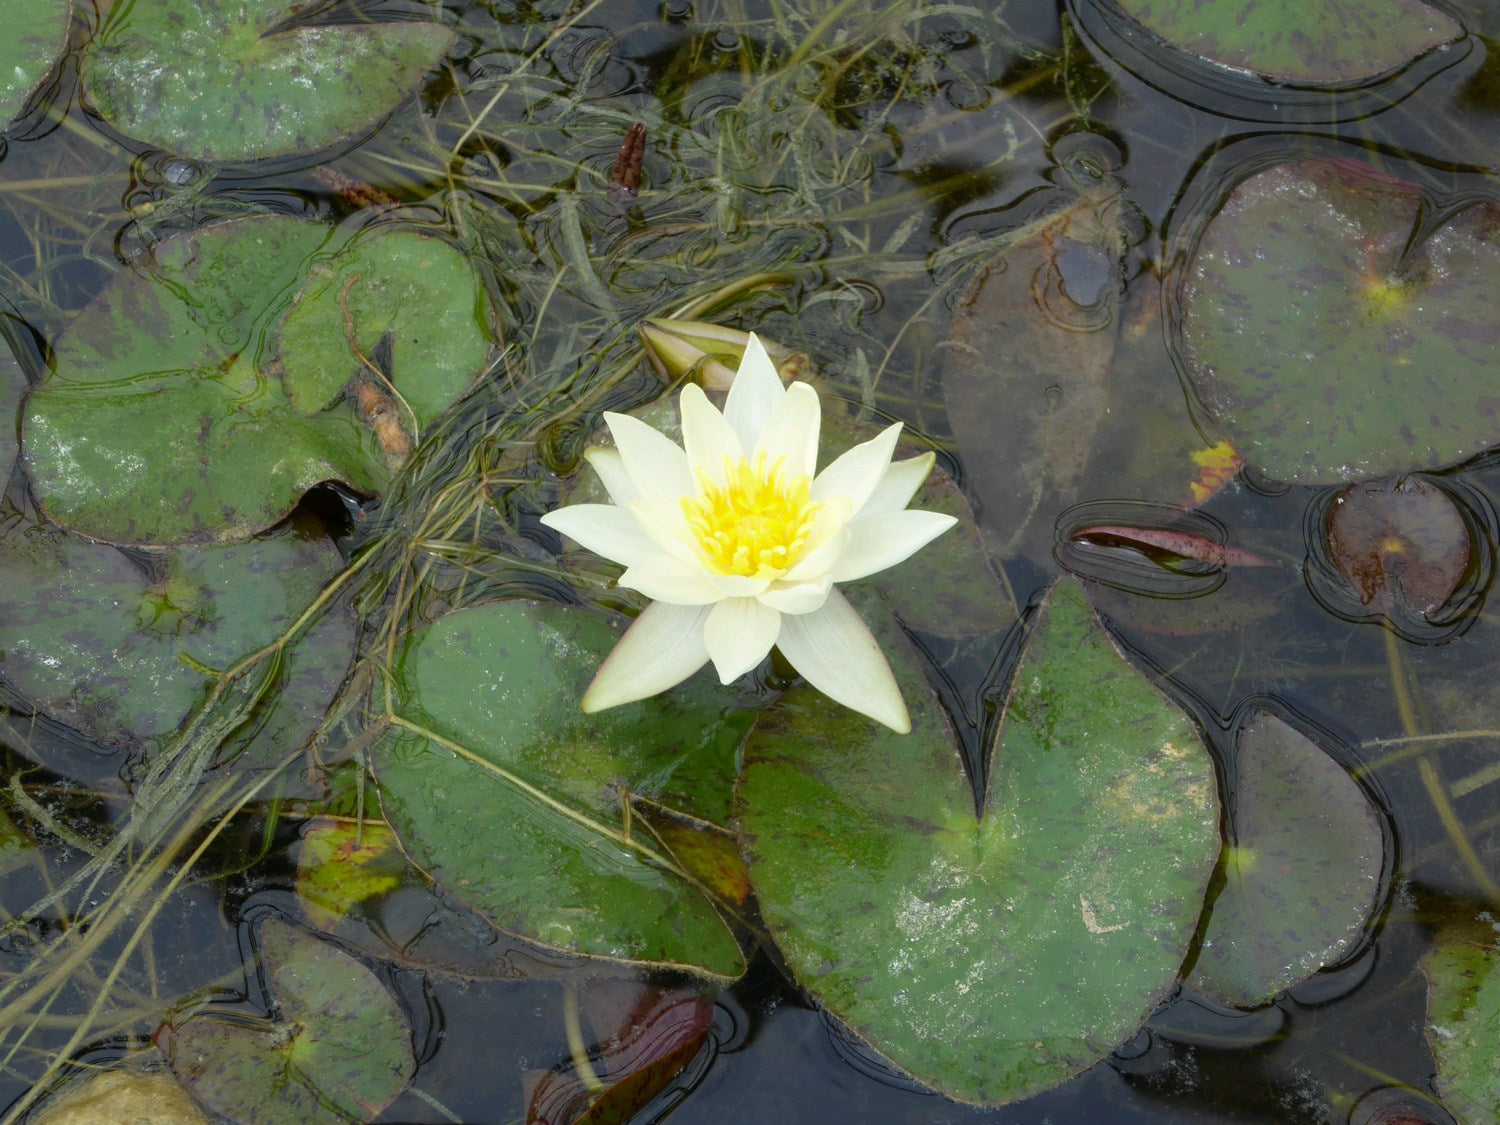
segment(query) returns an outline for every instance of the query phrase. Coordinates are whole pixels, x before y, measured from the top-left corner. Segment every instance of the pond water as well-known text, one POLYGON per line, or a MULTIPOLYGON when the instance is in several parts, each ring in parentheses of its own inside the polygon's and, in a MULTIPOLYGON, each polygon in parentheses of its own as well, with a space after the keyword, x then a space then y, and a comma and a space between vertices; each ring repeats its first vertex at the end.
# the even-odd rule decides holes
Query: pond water
MULTIPOLYGON (((1397 5, 1416 32, 1372 1, 1305 75, 1274 83, 1170 47, 1121 1, 569 0, 244 5, 278 21, 438 28, 341 76, 328 46, 267 86, 255 31, 221 29, 154 64, 130 62, 127 31, 156 0, 102 0, 72 13, 67 50, 0 138, 0 404, 18 418, 0 559, 0 737, 3 741, 0 1038, 8 1122, 95 1068, 164 1066, 231 1121, 572 1122, 609 1085, 591 1120, 948 1122, 1169 1121, 1444 1122, 1421 960, 1442 945, 1495 942, 1500 925, 1500 637, 1487 603, 1500 525, 1497 281, 1500 22, 1483 0, 1397 5), (584 746, 569 676, 592 674, 591 624, 537 655, 519 633, 488 641, 471 614, 520 599, 638 613, 645 601, 538 521, 595 486, 580 457, 609 409, 673 424, 636 326, 669 315, 754 331, 802 364, 845 446, 894 420, 958 487, 917 501, 961 516, 942 561, 853 599, 889 651, 917 723, 909 742, 836 717, 824 731, 779 656, 729 690, 707 674, 584 746), (960 983, 897 1029, 869 1012, 927 986, 927 946, 972 967, 1012 955, 968 940, 1010 907, 963 913, 980 871, 860 896, 858 862, 798 865, 798 847, 863 857, 974 828, 969 792, 984 811, 1094 839, 1101 871, 1136 829, 1095 819, 1121 800, 1108 778, 1070 806, 1061 773, 1008 793, 1028 706, 1123 730, 1125 704, 1039 670, 1091 660, 1186 724, 1207 750, 1195 780, 1138 797, 1152 818, 1209 825, 1207 851, 1163 834, 1133 875, 1189 883, 1130 913, 1129 892, 1027 852, 1029 878, 1098 936, 1168 923, 1117 962, 1171 961, 1115 1008, 1116 969, 1016 951, 1019 977, 1053 982, 989 1004, 1042 1010, 1074 986, 1107 1009, 1030 1077, 997 1076, 995 1025, 960 983), (501 799, 464 781, 465 739, 499 729, 535 749, 501 799), (535 801, 559 816, 535 831, 585 857, 566 871, 494 843, 535 801), (1047 653, 1075 589, 1102 619, 1072 656, 1047 653), (173 115, 181 89, 247 106, 232 130, 173 115), (801 737, 845 767, 761 781, 801 737), (1215 975, 1215 944, 1251 951, 1265 996, 1215 975), (609 880, 644 884, 691 867, 660 918, 609 880), (648 728, 680 756, 636 776, 619 763, 648 728), (1363 18, 1413 49, 1367 76, 1363 18), (918 813, 901 791, 952 784, 964 799, 918 813), (888 797, 891 837, 839 811, 888 797), (889 910, 867 952, 842 944, 861 914, 889 910), (466 703, 514 648, 513 690, 466 703), (626 935, 591 960, 578 933, 607 921, 626 935), (850 985, 834 970, 862 953, 881 964, 850 985), (600 904, 548 911, 595 878, 600 904), (411 80, 373 93, 362 83, 380 67, 411 80), (302 1075, 278 1104, 277 1066, 302 1075), (967 1061, 927 1059, 945 1037, 967 1061), (315 118, 348 91, 325 135, 315 118), (388 268, 388 293, 356 288, 388 268)), ((1171 739, 1141 749, 1142 774, 1168 771, 1171 739)), ((1040 923, 1000 934, 1069 949, 1040 923)))

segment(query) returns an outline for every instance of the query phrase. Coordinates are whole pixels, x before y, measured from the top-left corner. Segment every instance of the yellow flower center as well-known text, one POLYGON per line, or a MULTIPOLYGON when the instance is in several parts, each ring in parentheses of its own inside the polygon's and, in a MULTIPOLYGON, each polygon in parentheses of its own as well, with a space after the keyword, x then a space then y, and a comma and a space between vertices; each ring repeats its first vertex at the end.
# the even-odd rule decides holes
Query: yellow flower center
POLYGON ((811 477, 786 478, 781 459, 770 465, 764 453, 753 462, 742 457, 736 465, 725 460, 725 487, 716 485, 700 472, 700 498, 683 497, 682 509, 710 565, 721 574, 756 577, 783 572, 803 557, 815 514, 822 505, 810 499, 811 477))

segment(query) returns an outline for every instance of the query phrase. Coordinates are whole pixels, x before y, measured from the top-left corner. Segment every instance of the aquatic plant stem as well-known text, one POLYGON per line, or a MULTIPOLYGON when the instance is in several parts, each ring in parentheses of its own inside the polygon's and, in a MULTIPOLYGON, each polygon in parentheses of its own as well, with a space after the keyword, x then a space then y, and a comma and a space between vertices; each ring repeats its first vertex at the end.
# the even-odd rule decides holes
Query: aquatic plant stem
MULTIPOLYGON (((1458 855, 1483 893, 1494 906, 1500 907, 1500 887, 1486 869, 1468 837, 1461 822, 1450 801, 1435 767, 1424 754, 1418 757, 1417 766, 1425 790, 1458 855)), ((1409 737, 1419 736, 1418 724, 1396 636, 1390 629, 1383 629, 1383 635, 1393 694, 1403 728, 1409 737)))

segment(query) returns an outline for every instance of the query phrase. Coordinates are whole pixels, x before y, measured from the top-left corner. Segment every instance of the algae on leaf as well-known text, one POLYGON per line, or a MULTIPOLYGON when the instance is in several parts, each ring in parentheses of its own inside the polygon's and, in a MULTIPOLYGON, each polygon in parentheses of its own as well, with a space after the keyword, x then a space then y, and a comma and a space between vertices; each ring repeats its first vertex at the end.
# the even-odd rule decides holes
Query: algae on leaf
POLYGON ((1219 848, 1219 809, 1212 763, 1189 719, 1123 660, 1072 579, 1055 586, 1032 625, 990 755, 988 790, 980 818, 946 718, 907 645, 882 635, 912 713, 912 734, 896 735, 854 714, 819 706, 810 688, 796 688, 760 715, 745 747, 736 818, 763 916, 798 981, 896 1066, 958 1101, 994 1104, 1026 1097, 1082 1072, 1135 1032, 1174 984, 1202 909, 1204 889, 1219 848))
POLYGON ((1500 953, 1494 948, 1459 943, 1437 949, 1423 958, 1422 967, 1428 979, 1427 1038, 1437 1064, 1436 1088, 1446 1104, 1463 1121, 1477 1124, 1495 1120, 1500 1114, 1500 1073, 1495 1064, 1500 1053, 1500 953))
POLYGON ((64 50, 71 13, 71 0, 0 0, 0 23, 6 30, 0 37, 0 132, 21 112, 31 95, 50 72, 64 50))
POLYGON ((127 136, 187 158, 222 164, 315 152, 372 130, 404 99, 453 44, 455 32, 437 23, 406 21, 310 24, 299 19, 299 6, 284 0, 154 0, 150 3, 115 3, 82 58, 81 74, 88 97, 103 117, 127 136))

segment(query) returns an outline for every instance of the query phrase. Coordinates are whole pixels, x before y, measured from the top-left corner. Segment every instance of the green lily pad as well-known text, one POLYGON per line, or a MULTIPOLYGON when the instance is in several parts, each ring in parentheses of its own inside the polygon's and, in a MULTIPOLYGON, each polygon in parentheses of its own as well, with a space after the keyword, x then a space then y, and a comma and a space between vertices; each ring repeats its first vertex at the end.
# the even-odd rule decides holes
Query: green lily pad
MULTIPOLYGON (((0 675, 36 708, 99 742, 135 748, 173 732, 214 686, 209 669, 222 671, 277 638, 316 596, 339 566, 337 553, 318 528, 279 534, 241 544, 133 556, 40 526, 21 524, 0 539, 0 675)), ((350 615, 333 611, 288 656, 286 685, 252 728, 277 758, 306 737, 344 677, 353 654, 356 628, 350 615)))
POLYGON ((1098 1061, 1137 1030, 1175 981, 1200 914, 1205 886, 1220 847, 1214 765, 1188 719, 1124 661, 1071 579, 1055 586, 1033 624, 991 753, 984 813, 975 819, 973 796, 946 719, 907 646, 882 638, 912 713, 913 731, 903 737, 845 710, 823 706, 810 688, 794 689, 759 717, 745 748, 736 817, 763 917, 798 980, 892 1063, 953 1098, 974 1103, 1005 1103, 1053 1086, 1098 1061))
POLYGON ((1437 1064, 1436 1089, 1449 1108, 1463 1121, 1478 1123, 1500 1118, 1500 1073, 1495 1064, 1500 1045, 1500 950, 1477 945, 1457 944, 1439 948, 1425 957, 1421 964, 1428 979, 1427 1038, 1437 1064))
POLYGON ((1339 0, 1335 3, 1297 0, 1161 0, 1116 0, 1122 10, 1172 46, 1218 65, 1284 82, 1302 85, 1345 85, 1382 75, 1463 34, 1463 28, 1449 16, 1419 0, 1339 0))
POLYGON ((1500 398, 1494 394, 1493 372, 1500 355, 1500 329, 1493 315, 1493 292, 1500 279, 1500 206, 1482 203, 1462 210, 1415 245, 1407 245, 1426 206, 1418 188, 1350 161, 1303 161, 1276 165, 1243 181, 1207 227, 1195 251, 1181 295, 1183 357, 1199 396, 1245 459, 1276 479, 1308 484, 1383 477, 1450 465, 1500 443, 1500 398))
POLYGON ((71 0, 0 0, 0 24, 6 28, 5 36, 0 36, 0 130, 9 124, 25 107, 32 94, 51 71, 64 50, 71 16, 71 0))
POLYGON ((116 4, 83 55, 81 74, 90 101, 105 119, 126 135, 184 157, 212 163, 231 163, 317 151, 374 129, 408 94, 454 43, 454 31, 432 22, 392 21, 312 25, 295 20, 300 5, 281 0, 156 0, 148 4, 116 4))
POLYGON ((511 601, 452 613, 412 635, 395 670, 397 725, 373 757, 385 815, 407 854, 445 890, 505 931, 556 949, 614 959, 684 967, 717 977, 735 977, 744 969, 741 950, 709 899, 673 866, 641 825, 632 832, 620 801, 627 789, 721 823, 725 819, 736 749, 751 720, 732 692, 703 675, 666 694, 595 715, 580 713, 577 701, 618 635, 611 621, 577 608, 511 601))
POLYGON ((336 257, 318 262, 280 330, 284 383, 293 406, 304 415, 328 409, 367 362, 379 363, 382 339, 390 338, 388 366, 381 367, 383 393, 394 390, 402 425, 420 430, 428 426, 468 389, 485 368, 492 344, 483 327, 488 318, 489 300, 471 265, 457 249, 444 241, 399 228, 377 226, 351 241, 336 257))
POLYGON ((22 432, 23 460, 42 508, 51 519, 96 539, 123 544, 179 544, 242 539, 283 519, 307 489, 322 481, 339 480, 362 492, 377 493, 389 477, 385 456, 353 403, 344 400, 319 413, 303 414, 293 408, 272 358, 272 331, 316 254, 338 244, 336 234, 323 224, 276 216, 258 216, 219 224, 164 241, 149 266, 119 274, 59 338, 51 372, 26 403, 22 432))
POLYGON ((1271 1001, 1278 992, 1347 957, 1360 943, 1381 890, 1385 850, 1380 821, 1368 797, 1348 773, 1316 744, 1269 711, 1253 714, 1237 733, 1230 842, 1223 859, 1224 882, 1211 907, 1200 955, 1188 979, 1189 986, 1228 1005, 1251 1008, 1271 1001))
POLYGON ((342 950, 272 918, 260 927, 260 958, 274 1006, 274 1019, 249 1023, 237 1004, 220 1017, 209 1004, 180 1022, 164 1024, 155 1037, 177 1078, 208 1108, 244 1125, 301 1125, 370 1121, 406 1087, 416 1069, 410 1031, 400 1006, 374 973, 342 950))

